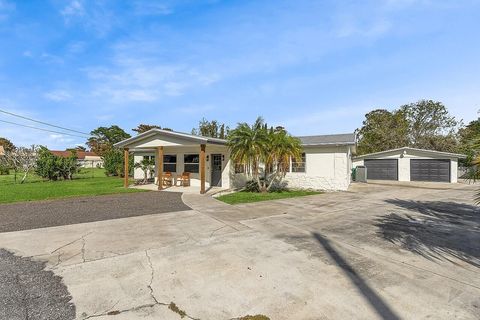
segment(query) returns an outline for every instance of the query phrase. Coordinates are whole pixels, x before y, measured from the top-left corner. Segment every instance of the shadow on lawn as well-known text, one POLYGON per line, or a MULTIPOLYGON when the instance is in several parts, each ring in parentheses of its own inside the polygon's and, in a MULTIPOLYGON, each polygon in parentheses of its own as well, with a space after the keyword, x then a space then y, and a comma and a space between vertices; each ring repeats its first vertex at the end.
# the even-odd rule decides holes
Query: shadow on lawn
POLYGON ((385 202, 412 212, 403 214, 393 213, 377 218, 375 225, 379 228, 377 234, 389 241, 400 246, 405 249, 420 255, 430 260, 438 260, 442 259, 450 261, 452 256, 476 267, 480 267, 480 208, 471 205, 451 202, 435 201, 419 201, 390 199, 385 202))

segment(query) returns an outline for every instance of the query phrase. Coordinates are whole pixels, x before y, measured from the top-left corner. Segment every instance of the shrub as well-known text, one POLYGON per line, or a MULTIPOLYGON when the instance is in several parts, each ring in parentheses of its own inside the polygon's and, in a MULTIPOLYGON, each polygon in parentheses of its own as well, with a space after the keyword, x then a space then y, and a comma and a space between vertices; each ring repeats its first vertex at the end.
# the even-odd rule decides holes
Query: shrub
POLYGON ((3 165, 0 164, 0 175, 8 175, 10 170, 9 169, 7 166, 3 165))
POLYGON ((105 170, 105 174, 108 176, 119 176, 122 174, 123 170, 123 155, 121 151, 116 149, 112 149, 110 150, 105 152, 103 156, 103 161, 105 170))
MULTIPOLYGON (((108 176, 124 176, 124 156, 121 150, 115 149, 110 149, 104 153, 102 158, 103 160, 103 165, 105 169, 105 174, 108 176)), ((132 155, 129 158, 129 175, 133 174, 134 165, 132 155)))
POLYGON ((260 192, 260 190, 258 184, 255 180, 250 180, 246 182, 244 190, 248 192, 260 192))
POLYGON ((76 152, 72 152, 71 156, 66 158, 53 155, 47 148, 41 147, 38 153, 38 158, 36 164, 36 168, 35 172, 41 177, 46 179, 55 181, 60 179, 69 180, 73 179, 73 174, 78 172, 79 166, 78 167, 76 152))

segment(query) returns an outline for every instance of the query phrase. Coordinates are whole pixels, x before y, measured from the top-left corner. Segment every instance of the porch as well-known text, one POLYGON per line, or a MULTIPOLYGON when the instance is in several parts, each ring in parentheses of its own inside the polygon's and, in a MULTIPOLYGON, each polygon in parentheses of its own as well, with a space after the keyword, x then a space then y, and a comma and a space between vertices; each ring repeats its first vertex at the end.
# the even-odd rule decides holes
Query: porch
MULTIPOLYGON (((135 137, 122 141, 114 146, 124 149, 125 173, 129 170, 128 158, 132 153, 134 158, 134 164, 141 163, 143 159, 154 160, 155 164, 153 171, 140 168, 134 168, 134 179, 139 180, 145 179, 145 174, 154 183, 141 186, 134 186, 140 188, 184 192, 197 192, 204 195, 209 188, 216 187, 228 189, 230 184, 230 170, 229 153, 225 140, 205 137, 170 131, 158 129, 153 129, 135 137), (188 184, 184 184, 182 179, 185 175, 189 175, 188 184), (167 178, 171 183, 166 185, 163 183, 167 178)), ((124 186, 129 188, 128 178, 125 178, 124 186)))

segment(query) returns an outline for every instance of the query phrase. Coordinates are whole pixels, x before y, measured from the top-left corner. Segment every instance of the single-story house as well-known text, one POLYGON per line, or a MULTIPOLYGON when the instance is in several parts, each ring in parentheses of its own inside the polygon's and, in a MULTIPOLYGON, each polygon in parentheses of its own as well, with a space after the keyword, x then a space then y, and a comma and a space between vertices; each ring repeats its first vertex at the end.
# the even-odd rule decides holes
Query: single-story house
POLYGON ((465 155, 453 153, 404 147, 395 149, 358 156, 353 158, 353 167, 361 166, 365 166, 367 171, 367 179, 376 180, 417 181, 446 182, 456 183, 458 175, 458 160, 466 157, 465 155))
MULTIPOLYGON (((155 184, 161 179, 164 172, 170 172, 177 175, 183 172, 190 172, 192 185, 200 186, 200 192, 204 194, 207 187, 214 186, 225 188, 233 188, 242 187, 247 180, 243 166, 237 165, 230 160, 230 154, 226 140, 158 129, 153 129, 118 143, 114 146, 123 149, 125 158, 133 152, 135 164, 146 158, 155 158, 155 184)), ((307 136, 298 137, 302 143, 303 151, 301 162, 290 161, 290 168, 284 179, 288 186, 294 188, 305 188, 331 190, 346 190, 351 181, 352 155, 355 151, 355 137, 353 133, 346 134, 307 136)), ((143 179, 145 173, 137 167, 134 171, 134 179, 143 179)), ((126 171, 128 171, 128 161, 125 161, 126 171)), ((124 184, 128 187, 128 179, 126 178, 124 184)))
MULTIPOLYGON (((83 151, 77 150, 76 153, 77 157, 77 161, 80 166, 84 168, 92 168, 103 167, 103 160, 100 156, 93 152, 89 151, 83 151)), ((67 150, 68 151, 62 151, 50 150, 51 153, 57 156, 66 158, 71 156, 71 151, 67 150)))

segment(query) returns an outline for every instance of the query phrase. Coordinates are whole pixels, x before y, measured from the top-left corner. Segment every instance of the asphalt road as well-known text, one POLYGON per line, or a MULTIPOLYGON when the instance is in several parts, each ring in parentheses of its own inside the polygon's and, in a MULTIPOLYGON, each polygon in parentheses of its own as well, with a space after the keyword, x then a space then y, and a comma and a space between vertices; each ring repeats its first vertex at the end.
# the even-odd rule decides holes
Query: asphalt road
POLYGON ((42 319, 55 320, 75 319, 75 307, 71 300, 72 299, 66 287, 63 283, 61 277, 57 276, 51 271, 44 271, 45 263, 17 256, 6 250, 0 248, 0 319, 18 320, 23 319, 38 320, 42 319))
POLYGON ((190 210, 188 206, 184 204, 181 198, 181 193, 169 192, 141 192, 143 193, 120 194, 114 195, 72 198, 58 200, 27 202, 0 205, 0 232, 7 232, 82 223, 162 213, 190 210))

